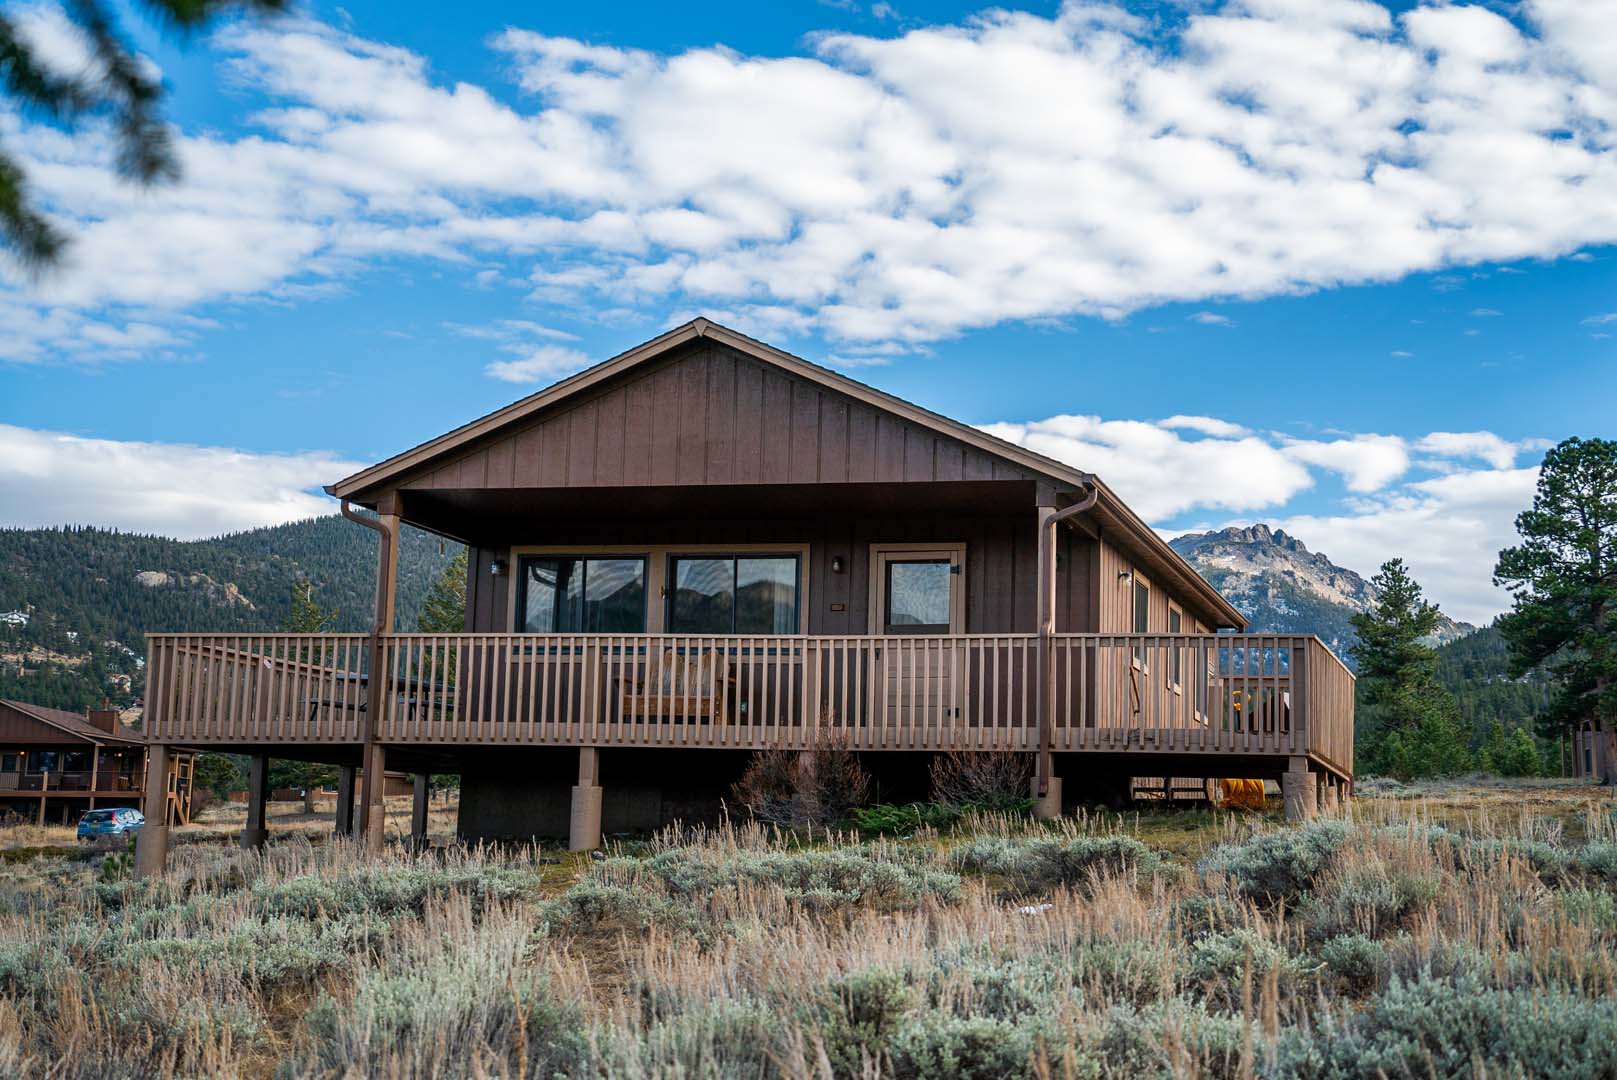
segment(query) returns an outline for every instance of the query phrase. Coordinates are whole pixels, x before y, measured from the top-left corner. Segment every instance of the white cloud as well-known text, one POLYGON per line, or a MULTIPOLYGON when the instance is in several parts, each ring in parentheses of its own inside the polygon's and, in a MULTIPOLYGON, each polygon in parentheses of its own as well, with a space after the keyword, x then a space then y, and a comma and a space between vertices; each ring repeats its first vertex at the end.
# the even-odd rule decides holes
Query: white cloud
POLYGON ((1496 469, 1506 470, 1513 468, 1519 452, 1524 449, 1537 448, 1539 442, 1516 443, 1505 440, 1489 431, 1459 433, 1451 432, 1437 432, 1429 434, 1415 444, 1416 449, 1445 458, 1483 460, 1496 469))
POLYGON ((1401 477, 1409 468, 1409 456, 1404 441, 1398 437, 1379 435, 1357 435, 1352 437, 1327 441, 1288 440, 1282 451, 1290 459, 1323 467, 1343 476, 1350 491, 1364 493, 1379 491, 1389 483, 1401 477))
POLYGON ((1491 578, 1498 551, 1519 541, 1513 526, 1515 516, 1531 504, 1538 473, 1538 467, 1465 471, 1420 481, 1386 498, 1356 506, 1351 513, 1279 517, 1271 522, 1342 565, 1369 574, 1388 558, 1402 557, 1425 590, 1452 618, 1483 625, 1509 606, 1508 594, 1492 585, 1491 578))
POLYGON ((1225 327, 1232 327, 1236 324, 1233 319, 1225 315, 1208 311, 1202 311, 1193 314, 1187 318, 1191 321, 1206 325, 1225 327))
POLYGON ((1212 417, 1189 415, 1176 415, 1157 422, 1159 426, 1171 429, 1191 430, 1206 435, 1227 438, 1244 436, 1251 433, 1246 428, 1238 424, 1212 417))
POLYGON ((523 383, 551 382, 589 366, 595 361, 580 350, 559 346, 546 345, 535 347, 516 359, 490 362, 485 368, 485 373, 492 377, 506 382, 523 383))
POLYGON ((1476 317, 1498 317, 1504 314, 1500 311, 1495 309, 1478 307, 1474 309, 1470 312, 1471 316, 1476 317))
MULTIPOLYGON (((1395 16, 1375 3, 1238 0, 1193 12, 1173 31, 1110 8, 1071 3, 1052 17, 995 8, 958 25, 917 28, 893 37, 814 35, 811 56, 753 57, 716 46, 667 55, 508 30, 491 42, 529 96, 511 106, 480 85, 439 80, 422 56, 302 20, 238 24, 215 41, 256 97, 252 136, 186 135, 178 141, 187 179, 175 188, 142 193, 115 182, 105 137, 71 138, 0 112, 0 139, 28 161, 37 190, 79 235, 74 266, 39 287, 13 274, 0 285, 14 311, 0 355, 17 360, 100 355, 64 325, 74 320, 165 327, 134 308, 171 312, 344 276, 386 259, 525 259, 540 304, 722 309, 824 335, 836 342, 926 341, 1010 320, 1119 315, 1154 304, 1262 297, 1497 260, 1570 256, 1582 246, 1617 242, 1617 22, 1605 4, 1530 0, 1515 23, 1479 5, 1426 5, 1395 16)), ((1192 318, 1222 326, 1230 319, 1210 310, 1192 318)))
POLYGON ((0 424, 0 525, 20 527, 86 523, 189 539, 290 521, 334 511, 333 501, 316 489, 364 467, 327 452, 265 454, 227 448, 90 438, 0 424))
POLYGON ((1218 418, 1176 416, 1154 423, 1059 415, 1046 420, 988 425, 985 430, 1099 475, 1140 514, 1167 536, 1181 532, 1162 523, 1195 511, 1220 510, 1242 515, 1231 523, 1266 521, 1295 535, 1339 564, 1369 575, 1387 558, 1405 557, 1426 589, 1454 618, 1484 623, 1508 606, 1508 597, 1490 583, 1497 550, 1515 541, 1513 518, 1530 504, 1538 468, 1515 468, 1519 453, 1544 448, 1543 439, 1510 441, 1490 432, 1437 432, 1416 438, 1357 433, 1330 440, 1304 441, 1274 433, 1255 433, 1218 418), (1353 495, 1321 511, 1299 512, 1294 501, 1316 488, 1316 469, 1341 474, 1353 495))
MULTIPOLYGON (((1165 518, 1196 508, 1239 510, 1280 506, 1314 483, 1307 469, 1286 456, 1280 448, 1254 434, 1186 439, 1164 424, 1069 415, 1029 422, 985 425, 986 431, 1100 476, 1132 507, 1149 521, 1165 518)), ((1179 416, 1177 427, 1187 427, 1179 416)), ((1231 432, 1243 430, 1230 424, 1231 432)))

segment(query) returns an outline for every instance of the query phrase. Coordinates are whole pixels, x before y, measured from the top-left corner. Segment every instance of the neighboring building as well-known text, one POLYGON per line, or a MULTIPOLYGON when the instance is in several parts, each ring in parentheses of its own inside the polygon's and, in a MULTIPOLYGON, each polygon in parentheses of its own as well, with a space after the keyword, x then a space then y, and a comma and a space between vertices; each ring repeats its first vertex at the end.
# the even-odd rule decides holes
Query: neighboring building
POLYGON ((222 747, 233 751, 462 775, 461 831, 468 836, 570 834, 575 847, 595 844, 601 831, 710 816, 754 749, 843 742, 865 753, 884 798, 925 797, 927 757, 940 751, 1004 749, 1037 755, 1041 813, 1080 801, 1126 798, 1133 776, 1282 778, 1294 814, 1336 794, 1351 775, 1353 678, 1314 636, 1241 634, 1244 618, 1096 477, 883 393, 700 318, 532 396, 330 486, 332 495, 377 513, 366 521, 382 535, 377 637, 165 634, 150 637, 146 724, 155 743, 222 747), (464 635, 393 633, 393 562, 401 522, 467 543, 472 554, 464 635), (385 692, 371 695, 373 671, 386 671, 385 692))
MULTIPOLYGON (((143 803, 147 758, 145 742, 139 732, 121 726, 116 709, 92 710, 82 714, 11 700, 0 700, 0 810, 25 814, 42 824, 51 820, 72 821, 85 809, 121 806, 140 807, 143 803)), ((164 791, 168 817, 183 823, 189 821, 192 755, 174 750, 167 755, 169 781, 164 791)))

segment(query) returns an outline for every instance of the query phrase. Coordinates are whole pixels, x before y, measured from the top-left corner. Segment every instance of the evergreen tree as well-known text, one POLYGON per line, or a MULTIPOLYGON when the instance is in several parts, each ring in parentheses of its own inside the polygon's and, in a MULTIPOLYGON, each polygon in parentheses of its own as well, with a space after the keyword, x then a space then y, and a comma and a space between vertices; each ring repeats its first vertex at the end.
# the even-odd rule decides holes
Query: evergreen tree
MULTIPOLYGON (((283 628, 287 633, 316 634, 324 632, 336 618, 336 613, 323 610, 313 597, 313 583, 306 579, 293 584, 291 607, 283 628)), ((291 760, 275 760, 270 766, 270 784, 272 788, 301 788, 321 787, 335 783, 338 769, 330 765, 291 760)))
POLYGON ((338 612, 326 612, 313 598, 313 582, 305 578, 293 584, 291 607, 283 627, 286 632, 316 634, 324 632, 336 621, 338 612))
POLYGON ((1351 619, 1358 638, 1350 650, 1358 666, 1358 756, 1369 771, 1386 773, 1401 778, 1452 774, 1464 771, 1472 765, 1455 698, 1436 678, 1437 652, 1424 643, 1439 623, 1439 608, 1425 600, 1418 584, 1412 579, 1400 558, 1385 562, 1372 582, 1379 596, 1374 608, 1351 619))
POLYGON ((1510 646, 1513 675, 1540 667, 1552 676, 1556 688, 1542 719, 1547 725, 1575 730, 1586 725, 1598 732, 1604 747, 1604 784, 1617 784, 1617 441, 1573 437, 1550 450, 1543 461, 1533 505, 1515 519, 1523 543, 1501 552, 1493 578, 1512 592, 1513 608, 1498 624, 1510 646))
MULTIPOLYGON (((168 130, 158 111, 164 87, 146 63, 129 49, 113 15, 124 7, 95 0, 75 0, 60 9, 77 30, 95 61, 88 71, 67 67, 49 49, 39 48, 5 12, 0 10, 0 90, 21 110, 70 127, 87 120, 108 120, 115 138, 116 168, 124 178, 143 185, 177 177, 180 171, 168 130)), ((0 147, 0 237, 24 265, 41 269, 59 261, 66 239, 32 200, 23 168, 0 147)), ((269 12, 284 9, 286 0, 145 0, 144 6, 157 22, 186 31, 200 30, 217 17, 235 9, 269 12)))
POLYGON ((417 630, 422 633, 462 633, 465 627, 467 593, 468 553, 463 548, 436 578, 424 602, 416 623, 417 630))
MULTIPOLYGON (((416 625, 420 633, 461 633, 465 628, 467 594, 468 552, 463 547, 434 581, 423 604, 416 625)), ((459 774, 433 774, 430 785, 435 789, 458 789, 461 784, 459 774)), ((454 681, 454 656, 445 657, 446 668, 443 677, 446 682, 454 681)))

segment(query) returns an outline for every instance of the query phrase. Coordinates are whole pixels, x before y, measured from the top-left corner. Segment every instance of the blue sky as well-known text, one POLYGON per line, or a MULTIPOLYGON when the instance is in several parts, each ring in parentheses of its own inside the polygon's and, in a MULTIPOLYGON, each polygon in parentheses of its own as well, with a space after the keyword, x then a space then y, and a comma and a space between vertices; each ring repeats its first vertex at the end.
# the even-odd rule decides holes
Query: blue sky
MULTIPOLYGON (((137 42, 166 78, 187 175, 171 189, 132 193, 109 176, 103 132, 67 138, 34 118, 0 114, 0 137, 29 163, 40 195, 76 238, 73 266, 40 283, 0 266, 0 525, 85 521, 192 536, 287 519, 321 508, 317 485, 459 424, 701 312, 887 390, 1099 472, 1164 532, 1270 520, 1356 570, 1402 554, 1453 615, 1480 621, 1503 606, 1487 577, 1546 444, 1572 434, 1613 436, 1617 411, 1617 4, 1543 0, 1509 8, 1288 0, 1016 8, 859 2, 755 5, 473 5, 301 4, 292 18, 234 25, 187 44, 139 29, 137 42)), ((48 3, 20 8, 40 47, 73 64, 79 47, 48 3)))

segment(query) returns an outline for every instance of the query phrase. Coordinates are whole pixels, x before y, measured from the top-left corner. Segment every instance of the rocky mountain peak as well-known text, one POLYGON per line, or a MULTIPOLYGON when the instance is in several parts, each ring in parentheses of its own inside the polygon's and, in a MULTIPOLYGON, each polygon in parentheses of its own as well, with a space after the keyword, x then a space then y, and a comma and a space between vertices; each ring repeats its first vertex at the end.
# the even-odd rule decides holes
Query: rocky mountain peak
MULTIPOLYGON (((1370 609, 1377 600, 1376 588, 1361 574, 1333 563, 1324 553, 1310 550, 1300 539, 1262 523, 1180 536, 1169 543, 1251 620, 1252 629, 1272 632, 1317 634, 1341 655, 1354 642, 1351 615, 1370 609)), ((1444 617, 1433 644, 1456 639, 1475 629, 1444 617)))

